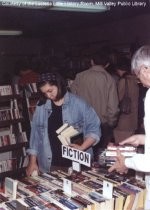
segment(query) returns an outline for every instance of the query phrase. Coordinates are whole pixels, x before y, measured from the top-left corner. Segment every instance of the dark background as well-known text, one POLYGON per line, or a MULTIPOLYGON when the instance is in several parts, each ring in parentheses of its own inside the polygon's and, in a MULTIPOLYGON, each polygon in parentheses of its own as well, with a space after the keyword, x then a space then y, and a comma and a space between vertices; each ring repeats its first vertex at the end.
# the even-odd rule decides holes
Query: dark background
MULTIPOLYGON (((79 71, 81 66, 80 59, 82 57, 97 51, 106 45, 123 53, 130 54, 130 51, 144 44, 150 44, 150 26, 149 22, 150 18, 150 12, 149 1, 137 1, 137 2, 146 2, 146 7, 140 6, 119 6, 111 7, 106 12, 96 13, 64 11, 53 11, 48 8, 40 9, 22 8, 20 7, 16 8, 11 6, 9 7, 0 6, 0 29, 22 30, 23 34, 20 36, 0 36, 0 70, 1 74, 0 81, 5 79, 9 75, 13 75, 15 71, 17 61, 23 59, 28 59, 32 61, 32 65, 36 71, 54 66, 63 70, 61 71, 74 71, 75 73, 79 71)), ((106 3, 115 2, 120 2, 118 1, 102 1, 106 3)), ((119 1, 123 3, 129 2, 131 3, 136 1, 119 1)))

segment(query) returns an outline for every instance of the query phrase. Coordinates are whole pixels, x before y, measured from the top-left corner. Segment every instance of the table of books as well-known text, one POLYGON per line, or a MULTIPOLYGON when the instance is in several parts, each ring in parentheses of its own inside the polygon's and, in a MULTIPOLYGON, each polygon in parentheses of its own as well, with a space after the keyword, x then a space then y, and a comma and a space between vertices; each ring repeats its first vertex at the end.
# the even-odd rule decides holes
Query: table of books
POLYGON ((0 210, 54 210, 93 210, 142 210, 144 205, 145 193, 146 193, 144 181, 139 180, 134 177, 130 177, 126 175, 121 175, 114 173, 109 174, 106 169, 102 168, 98 170, 84 170, 81 172, 75 172, 69 173, 62 170, 56 170, 49 173, 44 173, 37 176, 25 177, 18 180, 17 191, 17 199, 12 199, 4 193, 0 192, 0 210), (104 180, 113 184, 113 189, 112 198, 108 199, 103 194, 103 184, 104 180), (71 193, 66 193, 65 189, 64 180, 69 180, 71 183, 71 193))

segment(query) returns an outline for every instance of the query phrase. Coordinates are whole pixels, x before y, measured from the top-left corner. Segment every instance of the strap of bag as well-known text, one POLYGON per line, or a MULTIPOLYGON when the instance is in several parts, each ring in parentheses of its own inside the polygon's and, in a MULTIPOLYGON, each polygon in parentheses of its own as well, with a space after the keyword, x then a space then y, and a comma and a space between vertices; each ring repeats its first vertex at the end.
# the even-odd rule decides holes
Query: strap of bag
POLYGON ((126 77, 124 78, 125 80, 125 91, 124 96, 128 97, 129 90, 128 87, 128 82, 126 77))

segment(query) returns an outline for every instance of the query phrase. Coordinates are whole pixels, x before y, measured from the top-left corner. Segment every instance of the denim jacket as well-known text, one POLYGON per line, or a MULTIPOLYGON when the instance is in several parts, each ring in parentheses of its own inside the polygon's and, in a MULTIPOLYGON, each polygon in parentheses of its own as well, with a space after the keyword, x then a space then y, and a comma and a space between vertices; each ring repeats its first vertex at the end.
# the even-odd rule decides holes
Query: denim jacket
MULTIPOLYGON (((101 134, 100 129, 100 121, 96 113, 92 107, 79 97, 69 92, 67 92, 64 97, 64 102, 62 106, 62 114, 63 124, 67 123, 72 126, 80 132, 83 132, 84 136, 84 138, 88 137, 92 137, 95 141, 95 145, 99 142, 101 134)), ((30 155, 36 155, 37 157, 39 168, 42 172, 48 172, 50 169, 52 156, 52 152, 49 139, 48 132, 48 119, 52 112, 51 101, 52 100, 47 99, 46 103, 40 106, 37 106, 35 111, 34 114, 31 127, 30 144, 29 148, 26 152, 30 155)), ((92 148, 91 148, 87 150, 89 151, 88 152, 92 153, 92 148)))

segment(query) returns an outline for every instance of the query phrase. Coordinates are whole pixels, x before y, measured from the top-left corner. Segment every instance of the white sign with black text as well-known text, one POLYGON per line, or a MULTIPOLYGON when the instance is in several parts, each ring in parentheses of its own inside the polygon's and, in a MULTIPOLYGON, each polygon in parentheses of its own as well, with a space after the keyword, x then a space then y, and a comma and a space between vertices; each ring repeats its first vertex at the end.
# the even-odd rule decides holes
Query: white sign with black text
POLYGON ((75 161, 81 164, 86 165, 86 166, 91 167, 91 156, 90 154, 76 149, 71 147, 62 145, 62 157, 75 161))

